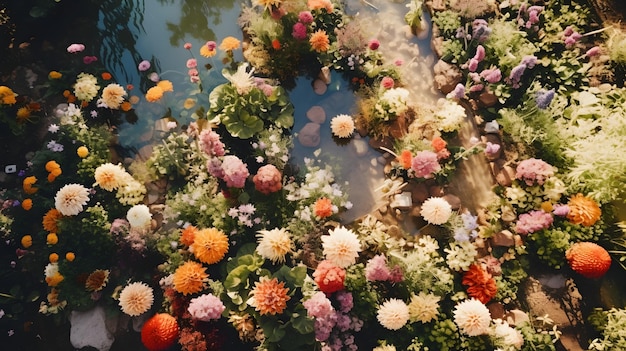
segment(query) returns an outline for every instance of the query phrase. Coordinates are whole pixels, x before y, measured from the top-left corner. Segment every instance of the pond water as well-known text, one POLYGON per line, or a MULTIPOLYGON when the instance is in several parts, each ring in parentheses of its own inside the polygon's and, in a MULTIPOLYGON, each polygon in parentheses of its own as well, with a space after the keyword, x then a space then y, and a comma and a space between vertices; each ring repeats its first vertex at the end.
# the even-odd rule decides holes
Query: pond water
MULTIPOLYGON (((163 79, 172 80, 175 90, 158 103, 147 103, 143 97, 136 107, 138 121, 121 125, 119 141, 123 147, 140 152, 141 148, 158 140, 158 120, 167 115, 174 117, 183 125, 193 121, 191 114, 199 107, 208 108, 208 93, 216 86, 226 81, 221 74, 223 65, 217 57, 206 59, 199 56, 198 49, 209 40, 219 41, 226 36, 243 37, 236 20, 241 9, 241 2, 232 0, 204 1, 132 0, 113 8, 104 8, 100 11, 99 28, 102 39, 101 56, 104 64, 120 83, 131 84, 145 91, 149 71, 139 72, 136 67, 141 60, 149 60, 163 79), (192 57, 198 58, 200 68, 207 62, 211 68, 201 72, 203 92, 198 91, 197 85, 190 83, 186 73, 185 61, 192 57), (184 100, 194 93, 197 97, 195 106, 189 110, 183 107, 184 100), (183 48, 183 43, 192 43, 192 48, 189 52, 183 48)), ((375 190, 384 181, 382 153, 369 147, 367 139, 357 137, 346 144, 338 144, 333 140, 330 129, 330 119, 339 114, 351 114, 355 112, 355 94, 350 90, 348 82, 333 72, 327 91, 321 95, 314 93, 311 79, 300 76, 290 94, 295 110, 295 125, 293 130, 296 134, 308 121, 305 114, 312 106, 321 106, 326 113, 326 121, 321 125, 320 145, 316 147, 303 147, 295 138, 295 147, 292 153, 292 162, 302 166, 305 157, 314 157, 314 153, 331 165, 339 183, 349 182, 350 200, 355 206, 343 214, 342 221, 349 222, 369 212, 380 205, 375 190)), ((380 1, 374 3, 351 0, 345 4, 347 13, 360 18, 365 23, 377 23, 365 32, 372 38, 378 38, 386 49, 386 59, 398 64, 413 98, 412 103, 432 105, 443 96, 433 88, 433 66, 436 59, 430 47, 430 34, 427 28, 418 37, 411 34, 403 19, 406 9, 405 4, 380 1)), ((235 60, 242 61, 241 50, 236 50, 235 60)))

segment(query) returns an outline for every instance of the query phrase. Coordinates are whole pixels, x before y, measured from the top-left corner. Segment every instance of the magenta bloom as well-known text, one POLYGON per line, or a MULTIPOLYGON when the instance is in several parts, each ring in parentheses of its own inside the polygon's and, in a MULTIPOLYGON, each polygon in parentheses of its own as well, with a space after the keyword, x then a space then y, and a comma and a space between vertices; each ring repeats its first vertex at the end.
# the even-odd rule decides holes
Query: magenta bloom
POLYGON ((225 309, 225 307, 222 302, 219 298, 211 294, 205 294, 191 300, 187 311, 191 314, 192 318, 197 320, 204 321, 208 321, 218 319, 220 318, 222 313, 225 309))
POLYGON ((377 50, 379 48, 380 44, 380 43, 377 39, 374 39, 370 40, 368 45, 369 49, 373 50, 377 50))
POLYGON ((67 47, 67 52, 72 53, 76 53, 81 52, 85 49, 85 45, 81 44, 75 44, 77 43, 73 44, 72 44, 67 47))
POLYGON ((98 59, 96 56, 84 56, 83 59, 83 63, 86 64, 90 64, 99 60, 98 59))
POLYGON ((196 68, 192 68, 188 70, 188 76, 192 77, 196 77, 199 76, 199 72, 196 68))
POLYGON ((554 169, 551 165, 540 159, 531 158, 521 161, 516 168, 516 179, 523 180, 529 187, 536 184, 543 185, 546 179, 554 175, 554 169))
POLYGON ((586 51, 588 52, 584 55, 588 57, 597 56, 599 53, 600 55, 601 50, 599 46, 595 46, 586 51))
POLYGON ((393 78, 386 76, 387 77, 383 77, 381 81, 381 86, 386 89, 390 89, 394 87, 395 83, 393 79, 393 78))
POLYGON ((468 65, 467 64, 468 69, 470 72, 474 72, 477 70, 479 62, 477 59, 473 58, 471 60, 470 58, 468 65))
POLYGON ((334 311, 330 300, 327 298, 325 293, 322 292, 318 292, 309 299, 302 303, 307 311, 308 315, 315 318, 324 318, 334 311))
POLYGON ((190 69, 194 69, 197 68, 197 60, 193 58, 189 59, 188 59, 186 63, 186 67, 190 69))
POLYGON ((492 69, 488 69, 484 70, 480 73, 480 77, 484 79, 489 83, 493 84, 498 82, 501 80, 502 76, 500 69, 496 68, 492 69))
POLYGON ((386 281, 390 279, 391 272, 390 271, 386 264, 388 259, 383 255, 376 255, 368 261, 365 270, 365 276, 368 281, 386 281))
POLYGON ((225 175, 225 173, 222 167, 222 162, 217 157, 213 157, 208 159, 206 165, 209 174, 219 179, 223 179, 225 175))
POLYGON ((217 45, 215 41, 207 41, 207 43, 205 44, 210 51, 212 51, 216 49, 217 45))
POLYGON ((220 135, 217 133, 209 129, 203 129, 199 136, 200 145, 202 149, 207 155, 212 156, 222 156, 225 154, 224 145, 220 140, 220 135))
POLYGON ((300 22, 293 24, 292 32, 292 36, 296 39, 299 40, 303 40, 307 38, 307 26, 300 22))
POLYGON ((142 72, 147 71, 151 66, 150 62, 147 60, 142 60, 138 65, 138 70, 142 72))
POLYGON ((569 206, 566 204, 557 204, 553 206, 553 210, 552 213, 557 216, 564 217, 569 213, 569 206))
POLYGON ((553 222, 553 218, 551 214, 544 212, 540 210, 535 210, 528 213, 521 214, 518 219, 515 229, 518 234, 526 235, 540 230, 549 228, 553 222))
POLYGON ((413 159, 412 158, 411 168, 414 172, 416 177, 427 178, 425 179, 432 178, 434 173, 440 171, 441 167, 438 162, 437 154, 431 151, 425 150, 417 153, 413 159))
POLYGON ((224 176, 223 179, 228 187, 243 188, 245 184, 246 178, 250 175, 246 164, 241 161, 237 156, 228 155, 223 158, 222 164, 222 168, 224 172, 224 176))
POLYGON ((303 24, 308 24, 312 23, 314 19, 312 13, 309 11, 303 11, 298 14, 298 21, 303 24))
POLYGON ((485 50, 483 46, 482 45, 478 45, 476 51, 476 55, 475 53, 474 59, 478 61, 479 62, 483 61, 485 57, 485 50))

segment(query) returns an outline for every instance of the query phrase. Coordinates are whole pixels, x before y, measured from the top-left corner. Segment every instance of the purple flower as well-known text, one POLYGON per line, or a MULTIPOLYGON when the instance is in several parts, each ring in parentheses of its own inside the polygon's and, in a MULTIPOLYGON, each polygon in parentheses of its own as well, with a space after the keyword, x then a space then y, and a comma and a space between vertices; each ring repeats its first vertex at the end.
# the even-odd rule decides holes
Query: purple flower
POLYGON ((496 68, 492 68, 494 69, 488 69, 484 70, 480 73, 480 77, 484 79, 489 83, 493 84, 498 82, 501 80, 502 76, 500 69, 496 68))
POLYGON ((151 66, 150 62, 147 60, 142 60, 138 65, 138 70, 142 72, 147 71, 151 66))
POLYGON ((220 140, 220 135, 210 129, 203 129, 199 136, 200 144, 201 148, 207 155, 212 156, 222 156, 225 154, 224 145, 220 140))
POLYGON ((519 82, 520 82, 522 76, 526 68, 526 64, 519 64, 519 65, 513 68, 510 74, 508 79, 513 88, 519 88, 520 86, 519 82))
POLYGON ((553 222, 553 218, 551 214, 544 212, 540 210, 534 210, 530 212, 522 214, 519 217, 515 229, 518 234, 524 234, 522 235, 533 233, 540 230, 549 228, 553 222))
POLYGON ((553 211, 552 211, 554 215, 564 217, 569 213, 569 206, 566 204, 557 204, 553 206, 553 211))
POLYGON ((47 143, 47 148, 52 151, 55 152, 61 152, 64 150, 64 146, 61 144, 53 140, 51 140, 51 141, 47 143))
POLYGON ((528 69, 529 68, 532 69, 536 65, 537 59, 537 57, 533 55, 527 55, 522 58, 521 63, 522 64, 526 65, 528 69))
POLYGON ((73 44, 72 44, 67 47, 67 52, 70 53, 76 53, 81 52, 85 49, 85 45, 81 44, 75 44, 77 43, 73 44))
POLYGON ((368 281, 385 281, 389 279, 390 275, 390 271, 386 264, 388 259, 383 255, 376 255, 368 261, 365 270, 365 276, 368 281))
POLYGON ((292 30, 292 34, 293 38, 299 40, 303 40, 307 38, 307 28, 303 23, 299 22, 294 24, 292 30))
POLYGON ((432 178, 434 173, 440 171, 441 167, 438 162, 437 154, 431 151, 425 150, 417 153, 413 159, 412 158, 411 168, 414 172, 416 177, 425 178, 432 178))
POLYGON ((465 94, 465 87, 463 84, 459 83, 455 86, 455 87, 453 91, 448 94, 447 97, 450 98, 460 99, 464 98, 465 94))
POLYGON ((302 23, 303 24, 308 24, 312 23, 314 19, 312 13, 309 11, 301 11, 298 15, 298 21, 302 23))
POLYGON ((470 72, 474 72, 477 70, 479 62, 477 59, 473 58, 471 60, 470 58, 468 65, 468 69, 470 72))
POLYGON ((99 60, 97 58, 96 56, 84 56, 83 59, 83 63, 86 64, 90 64, 99 60))
POLYGON ((484 42, 488 38, 491 33, 491 29, 488 26, 488 24, 486 20, 482 19, 475 19, 472 23, 472 39, 476 39, 480 42, 484 42))
POLYGON ((224 175, 224 171, 222 167, 222 162, 216 157, 212 157, 207 160, 206 166, 209 173, 211 175, 219 179, 223 179, 224 175))
POLYGON ((539 109, 545 109, 549 106, 555 95, 555 90, 553 89, 547 91, 543 89, 541 89, 535 93, 535 101, 539 109))
POLYGON ((500 145, 494 143, 488 142, 487 141, 486 146, 484 151, 486 155, 492 156, 496 154, 500 149, 500 145))

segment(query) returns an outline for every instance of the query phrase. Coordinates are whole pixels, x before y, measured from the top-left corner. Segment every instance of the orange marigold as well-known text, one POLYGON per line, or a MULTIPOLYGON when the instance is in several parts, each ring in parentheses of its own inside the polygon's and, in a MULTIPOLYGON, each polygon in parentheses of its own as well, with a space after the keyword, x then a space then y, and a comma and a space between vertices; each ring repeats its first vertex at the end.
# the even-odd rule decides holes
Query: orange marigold
POLYGON ((609 270, 612 261, 609 253, 601 246, 591 242, 579 242, 572 245, 566 252, 566 257, 571 268, 576 272, 587 278, 600 278, 609 270))
POLYGON ((29 194, 33 194, 37 192, 38 188, 32 186, 36 183, 37 179, 35 176, 28 176, 30 177, 26 177, 23 181, 23 189, 25 193, 29 194))
POLYGON ((434 151, 437 152, 438 152, 446 148, 447 144, 447 143, 444 139, 439 136, 437 136, 431 141, 431 145, 434 151))
POLYGON ((52 160, 50 161, 48 161, 45 166, 45 170, 49 172, 52 172, 57 169, 60 169, 60 166, 56 161, 52 160))
POLYGON ((485 304, 495 297, 497 292, 497 288, 495 280, 489 273, 485 271, 478 264, 472 264, 469 269, 464 275, 461 283, 466 286, 468 295, 480 301, 485 304))
POLYGON ((27 211, 31 210, 33 205, 33 203, 32 199, 28 198, 29 199, 24 199, 21 204, 22 208, 27 211))
POLYGON ((163 95, 163 89, 158 86, 157 86, 150 88, 146 93, 146 100, 150 102, 155 102, 161 99, 163 95))
POLYGON ((220 229, 213 228, 199 230, 195 233, 195 237, 191 248, 196 258, 207 264, 213 264, 219 262, 224 257, 227 252, 229 247, 228 238, 220 229))
POLYGON ((50 254, 49 255, 49 261, 50 263, 54 263, 58 262, 59 258, 59 255, 56 253, 52 253, 50 254))
POLYGON ((144 324, 141 331, 141 339, 144 346, 151 351, 163 351, 168 349, 178 340, 179 334, 179 327, 176 318, 166 313, 159 313, 147 320, 144 324))
POLYGON ((27 107, 22 107, 18 109, 16 115, 17 121, 18 123, 22 123, 26 121, 31 115, 31 110, 27 107))
POLYGON ((164 92, 172 92, 173 90, 173 84, 168 80, 162 80, 157 83, 157 86, 161 88, 164 92))
POLYGON ((65 259, 70 262, 74 261, 75 259, 75 254, 72 252, 67 252, 65 256, 65 259))
POLYGON ((237 38, 230 36, 228 36, 223 39, 218 48, 224 51, 230 51, 238 49, 240 46, 240 42, 237 38))
POLYGON ((24 248, 28 248, 32 246, 33 240, 31 235, 24 235, 21 239, 21 244, 24 248))
POLYGON ((59 79, 63 76, 62 75, 60 72, 56 71, 50 71, 48 77, 50 79, 59 79))
POLYGON ((132 104, 130 102, 126 101, 125 101, 121 103, 120 109, 125 112, 132 110, 132 104))
POLYGON ((180 240, 183 245, 190 246, 193 244, 195 238, 195 234, 199 231, 198 230, 195 226, 189 226, 183 230, 181 234, 180 240))
POLYGON ((403 150, 400 155, 399 158, 399 162, 401 165, 403 169, 409 169, 411 168, 412 160, 412 155, 410 151, 408 150, 403 150))
POLYGON ((173 278, 173 286, 176 291, 185 295, 196 293, 201 291, 204 287, 205 282, 208 280, 208 275, 205 270, 207 269, 200 264, 200 263, 192 261, 187 261, 176 269, 173 278))
POLYGON ((590 226, 596 223, 600 219, 601 211, 599 204, 594 200, 579 193, 570 198, 568 204, 569 210, 567 217, 569 221, 575 224, 581 224, 584 226, 590 226))
POLYGON ((45 279, 48 286, 53 287, 57 286, 64 278, 59 272, 56 272, 53 276, 49 277, 46 277, 45 279))
POLYGON ((330 43, 329 38, 327 34, 323 29, 319 29, 310 36, 309 42, 312 49, 319 53, 324 52, 330 49, 330 43))
POLYGON ((323 197, 318 199, 317 199, 314 205, 314 212, 315 216, 321 218, 325 218, 331 216, 333 212, 332 207, 332 203, 330 199, 323 197))
POLYGON ((112 79, 112 75, 108 72, 103 72, 101 75, 102 79, 104 80, 108 80, 112 79))
POLYGON ((251 305, 262 315, 269 314, 273 315, 282 313, 286 307, 286 302, 291 298, 288 295, 289 288, 284 287, 284 282, 278 282, 277 278, 270 279, 267 277, 261 277, 259 281, 255 283, 255 287, 250 294, 252 297, 251 305))
POLYGON ((54 245, 58 243, 58 237, 56 233, 48 233, 46 237, 46 243, 49 245, 54 245))

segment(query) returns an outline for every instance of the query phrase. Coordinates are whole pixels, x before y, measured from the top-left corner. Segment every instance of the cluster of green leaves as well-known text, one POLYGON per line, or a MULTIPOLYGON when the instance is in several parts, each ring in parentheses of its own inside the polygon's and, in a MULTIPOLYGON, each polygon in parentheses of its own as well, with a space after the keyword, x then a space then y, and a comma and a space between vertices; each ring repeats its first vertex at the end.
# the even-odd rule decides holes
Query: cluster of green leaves
POLYGON ((608 310, 596 309, 588 318, 588 320, 593 327, 601 334, 601 336, 592 340, 589 346, 589 350, 603 351, 610 350, 621 350, 626 349, 626 309, 620 308, 612 308, 608 310))

